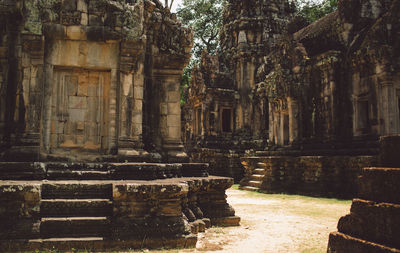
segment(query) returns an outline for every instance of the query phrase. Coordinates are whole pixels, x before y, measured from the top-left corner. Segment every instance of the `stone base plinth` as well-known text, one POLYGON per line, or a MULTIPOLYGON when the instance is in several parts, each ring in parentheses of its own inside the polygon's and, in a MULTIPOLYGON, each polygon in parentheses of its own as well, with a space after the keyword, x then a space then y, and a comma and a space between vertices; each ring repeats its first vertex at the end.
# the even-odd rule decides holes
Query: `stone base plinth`
POLYGON ((192 234, 188 235, 185 235, 173 237, 159 238, 150 238, 125 240, 111 241, 105 241, 101 238, 69 238, 47 239, 26 240, 0 241, 0 249, 4 252, 11 252, 30 251, 34 252, 38 250, 50 251, 56 249, 62 251, 69 251, 72 249, 83 249, 89 252, 113 252, 121 250, 125 250, 147 248, 153 249, 156 248, 170 249, 177 248, 192 248, 196 246, 197 240, 197 236, 192 234))
POLYGON ((152 180, 61 180, 25 181, 0 181, 0 206, 5 208, 0 208, 0 252, 7 252, 44 250, 48 249, 69 250, 73 248, 94 251, 109 251, 146 248, 182 248, 195 247, 197 240, 196 234, 202 232, 211 225, 222 226, 239 226, 240 219, 226 200, 225 190, 232 186, 234 180, 229 178, 210 176, 211 177, 186 177, 152 180))

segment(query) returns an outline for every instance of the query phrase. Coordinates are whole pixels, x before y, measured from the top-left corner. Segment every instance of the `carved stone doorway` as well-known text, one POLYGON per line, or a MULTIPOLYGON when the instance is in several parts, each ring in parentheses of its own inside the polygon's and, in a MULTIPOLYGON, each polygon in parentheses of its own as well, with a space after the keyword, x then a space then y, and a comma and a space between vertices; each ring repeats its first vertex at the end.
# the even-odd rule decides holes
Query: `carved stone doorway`
POLYGON ((94 70, 65 68, 54 68, 54 74, 52 95, 51 140, 51 149, 77 150, 94 151, 98 152, 106 149, 108 140, 108 112, 109 102, 110 72, 94 70))

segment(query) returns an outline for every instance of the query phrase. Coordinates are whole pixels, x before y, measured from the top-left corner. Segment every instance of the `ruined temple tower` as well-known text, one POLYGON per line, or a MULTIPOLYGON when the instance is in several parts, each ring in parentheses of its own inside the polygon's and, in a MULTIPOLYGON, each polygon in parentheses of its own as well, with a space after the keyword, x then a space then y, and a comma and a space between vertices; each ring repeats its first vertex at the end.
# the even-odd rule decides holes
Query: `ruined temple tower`
POLYGON ((221 62, 230 72, 232 79, 232 88, 237 92, 235 108, 232 108, 232 115, 235 115, 234 124, 232 127, 236 131, 245 131, 257 138, 262 138, 261 133, 269 128, 266 124, 267 111, 260 106, 258 109, 258 102, 264 105, 262 101, 253 101, 254 95, 252 92, 257 82, 256 78, 257 70, 262 63, 264 56, 270 53, 275 42, 284 32, 288 23, 291 18, 294 11, 294 6, 287 1, 261 0, 252 0, 250 1, 230 1, 224 12, 223 23, 223 28, 221 31, 221 47, 222 57, 221 62))
POLYGON ((203 54, 200 66, 194 70, 187 103, 184 108, 185 118, 185 139, 187 147, 194 161, 210 161, 214 166, 216 174, 235 176, 236 180, 241 177, 241 166, 238 158, 243 155, 246 149, 261 149, 268 137, 269 120, 268 101, 264 98, 257 98, 254 93, 257 72, 263 61, 263 57, 270 53, 272 46, 284 31, 294 11, 294 6, 287 1, 261 0, 251 0, 249 1, 227 1, 223 14, 223 24, 220 34, 220 52, 217 57, 203 54))

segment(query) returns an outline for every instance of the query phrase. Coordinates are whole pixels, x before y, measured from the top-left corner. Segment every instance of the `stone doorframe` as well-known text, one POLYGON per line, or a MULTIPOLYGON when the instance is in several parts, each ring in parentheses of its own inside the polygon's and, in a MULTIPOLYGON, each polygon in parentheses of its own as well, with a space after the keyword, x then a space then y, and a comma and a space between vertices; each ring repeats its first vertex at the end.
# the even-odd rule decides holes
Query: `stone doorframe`
POLYGON ((115 152, 117 148, 117 100, 119 49, 119 41, 93 42, 81 40, 52 40, 50 39, 45 41, 45 50, 44 79, 44 101, 42 111, 42 137, 41 152, 47 154, 51 153, 51 131, 52 109, 52 97, 54 84, 53 79, 55 68, 67 68, 84 69, 100 71, 110 71, 110 82, 108 117, 108 134, 107 146, 104 151, 109 155, 115 152))

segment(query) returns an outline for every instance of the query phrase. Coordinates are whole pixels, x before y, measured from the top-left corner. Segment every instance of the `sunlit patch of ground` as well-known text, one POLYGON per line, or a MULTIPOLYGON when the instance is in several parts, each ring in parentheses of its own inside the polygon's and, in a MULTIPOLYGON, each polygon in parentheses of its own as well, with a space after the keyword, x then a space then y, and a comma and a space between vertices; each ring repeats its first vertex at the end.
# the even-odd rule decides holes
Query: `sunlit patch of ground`
POLYGON ((192 249, 161 251, 144 251, 153 253, 164 252, 172 253, 175 252, 206 252, 269 253, 290 253, 294 252, 309 253, 326 252, 329 233, 336 230, 337 223, 340 217, 348 213, 350 209, 351 201, 347 201, 334 199, 316 198, 295 195, 275 194, 266 194, 256 193, 238 190, 236 185, 235 187, 227 191, 228 201, 235 209, 237 214, 242 219, 240 227, 221 228, 217 227, 211 228, 204 233, 200 234, 196 249, 192 249))

